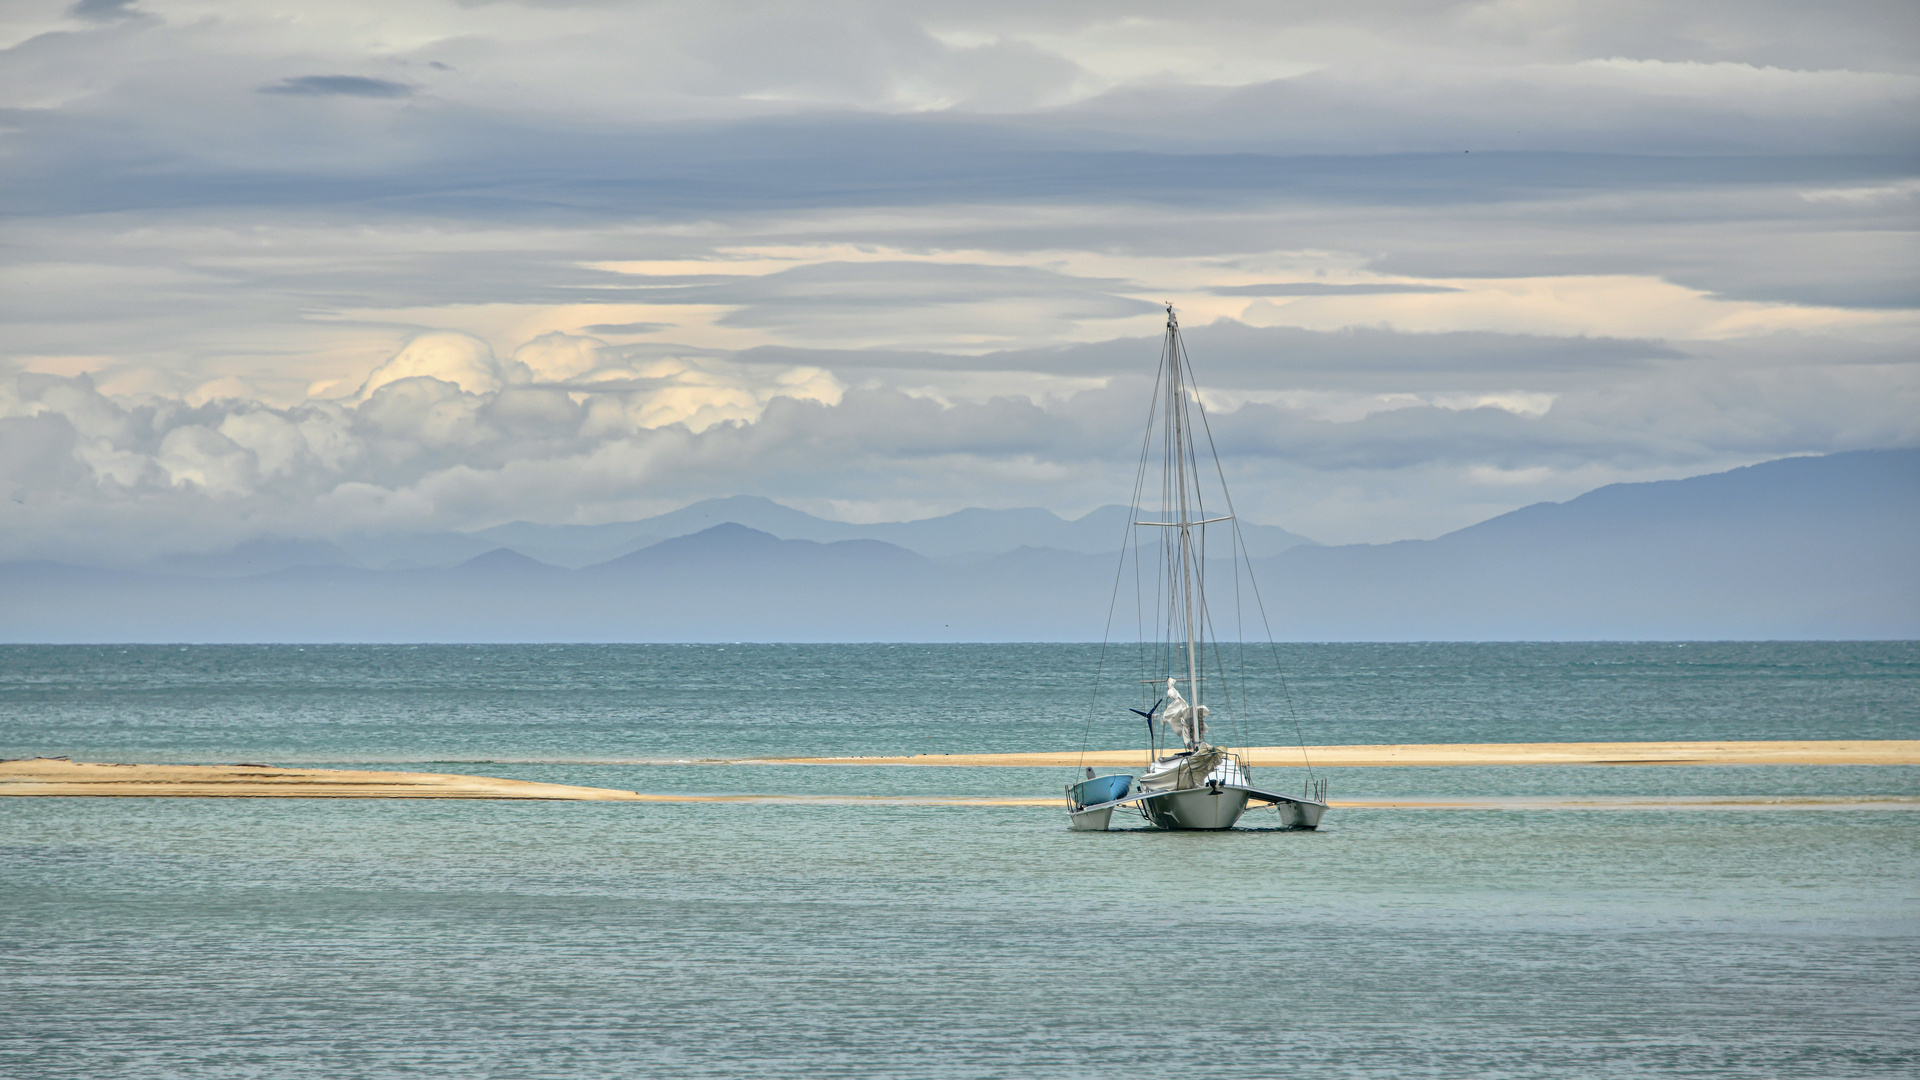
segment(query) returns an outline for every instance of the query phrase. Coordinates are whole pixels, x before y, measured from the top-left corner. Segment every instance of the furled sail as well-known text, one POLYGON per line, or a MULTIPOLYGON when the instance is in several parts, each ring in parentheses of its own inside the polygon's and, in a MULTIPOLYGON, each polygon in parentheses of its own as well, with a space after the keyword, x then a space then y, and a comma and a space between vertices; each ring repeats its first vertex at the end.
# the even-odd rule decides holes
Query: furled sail
POLYGON ((1190 746, 1204 743, 1207 728, 1205 720, 1210 711, 1207 706, 1193 706, 1185 700, 1177 687, 1175 679, 1169 678, 1167 682, 1165 710, 1162 715, 1166 723, 1190 746))
MULTIPOLYGON (((1139 778, 1137 785, 1141 791, 1181 790, 1200 787, 1227 762, 1227 752, 1219 747, 1203 746, 1198 749, 1156 763, 1139 778)), ((1222 775, 1222 779, 1244 783, 1244 771, 1234 766, 1238 775, 1222 775)))

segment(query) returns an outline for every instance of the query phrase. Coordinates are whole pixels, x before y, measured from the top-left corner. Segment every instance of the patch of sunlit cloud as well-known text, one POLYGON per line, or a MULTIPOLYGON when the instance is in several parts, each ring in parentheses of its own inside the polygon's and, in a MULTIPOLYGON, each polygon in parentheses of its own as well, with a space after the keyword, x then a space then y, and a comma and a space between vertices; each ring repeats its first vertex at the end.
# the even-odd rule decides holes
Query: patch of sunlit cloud
POLYGON ((1838 203, 1864 206, 1901 201, 1920 195, 1920 178, 1884 185, 1805 190, 1799 193, 1801 199, 1812 203, 1838 203))
POLYGON ((352 307, 328 313, 329 320, 455 330, 487 341, 523 343, 553 332, 571 333, 598 324, 664 323, 663 330, 647 332, 646 337, 665 338, 689 347, 734 350, 779 343, 777 336, 758 329, 723 325, 721 319, 733 309, 727 305, 681 305, 663 294, 657 303, 567 304, 519 303, 456 304, 386 308, 352 307))
POLYGON ((1201 390, 1201 401, 1212 414, 1229 414, 1249 404, 1279 406, 1305 419, 1335 423, 1353 423, 1377 414, 1416 407, 1433 407, 1455 412, 1490 407, 1525 417, 1543 417, 1552 407, 1559 394, 1519 390, 1495 392, 1425 393, 1365 393, 1320 390, 1240 391, 1201 390))
POLYGON ((116 360, 112 357, 95 355, 72 355, 68 356, 32 356, 24 358, 17 364, 17 369, 26 372, 70 377, 98 372, 115 364, 116 360))
MULTIPOLYGON (((610 260, 586 264, 588 268, 638 277, 636 298, 657 296, 655 313, 667 308, 682 285, 672 279, 756 278, 807 267, 837 265, 912 264, 951 267, 1035 268, 1070 279, 1107 282, 1112 294, 1152 304, 1172 303, 1188 326, 1242 316, 1248 301, 1233 290, 1268 287, 1324 290, 1345 297, 1347 291, 1457 291, 1457 287, 1366 274, 1340 267, 1337 278, 1326 277, 1329 264, 1352 263, 1330 252, 1277 252, 1233 258, 1057 249, 1011 251, 974 248, 945 249, 902 245, 822 244, 722 246, 701 258, 610 260)), ((860 317, 797 323, 783 331, 812 344, 918 346, 967 353, 1015 344, 1088 342, 1154 331, 1164 317, 1146 311, 1047 318, 1048 296, 997 299, 989 306, 950 305, 946 312, 903 304, 891 312, 870 312, 860 317)), ((749 346, 711 313, 681 308, 688 320, 673 332, 676 340, 718 348, 749 346)))
POLYGON ((1459 290, 1447 293, 1365 294, 1259 299, 1245 305, 1238 318, 1255 326, 1295 326, 1319 331, 1374 324, 1412 332, 1474 330, 1559 335, 1678 339, 1715 339, 1787 330, 1868 328, 1905 317, 1899 313, 1722 299, 1704 291, 1645 276, 1597 275, 1488 279, 1452 279, 1436 282, 1459 290))
MULTIPOLYGON (((1240 25, 1231 33, 1221 33, 1219 23, 1209 20, 1128 16, 1095 20, 1064 31, 1027 31, 1021 38, 1070 60, 1087 73, 1083 92, 1092 93, 1131 83, 1160 82, 1202 86, 1239 86, 1296 76, 1320 69, 1325 61, 1309 57, 1325 55, 1328 33, 1316 27, 1290 26, 1283 28, 1240 25)), ((946 31, 946 35, 960 41, 960 31, 946 31)))
POLYGON ((1437 407, 1455 410, 1482 408, 1497 408, 1520 416, 1536 417, 1546 415, 1559 395, 1551 393, 1517 391, 1487 394, 1441 394, 1430 397, 1430 403, 1437 407))

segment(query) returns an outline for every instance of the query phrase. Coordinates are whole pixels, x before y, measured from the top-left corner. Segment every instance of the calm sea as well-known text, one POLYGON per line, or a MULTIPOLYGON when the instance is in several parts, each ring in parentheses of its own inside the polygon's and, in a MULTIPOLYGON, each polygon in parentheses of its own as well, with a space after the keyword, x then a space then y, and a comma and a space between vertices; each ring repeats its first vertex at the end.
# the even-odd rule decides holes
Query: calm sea
MULTIPOLYGON (((1896 803, 1618 809, 1335 809, 1317 834, 1253 827, 1224 834, 1072 833, 1049 807, 819 801, 661 804, 157 799, 0 799, 0 1074, 8 1077, 1273 1076, 1887 1077, 1920 1073, 1920 810, 1896 803)), ((1062 770, 708 765, 700 758, 1135 747, 1137 657, 1087 646, 750 646, 0 647, 0 757, 401 767, 672 792, 907 796, 1056 795, 1062 770)), ((1279 653, 1216 673, 1236 707, 1219 732, 1239 744, 1920 737, 1920 644, 1283 645, 1279 653)), ((1325 769, 1334 796, 1920 796, 1920 769, 1883 767, 1325 769)), ((1255 778, 1285 789, 1299 770, 1258 770, 1255 778)))

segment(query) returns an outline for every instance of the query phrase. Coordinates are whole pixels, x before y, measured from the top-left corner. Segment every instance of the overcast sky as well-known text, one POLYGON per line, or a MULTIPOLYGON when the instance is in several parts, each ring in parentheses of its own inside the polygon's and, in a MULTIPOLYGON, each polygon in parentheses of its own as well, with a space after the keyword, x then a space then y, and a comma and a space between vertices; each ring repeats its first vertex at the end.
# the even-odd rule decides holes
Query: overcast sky
POLYGON ((1164 300, 1178 306, 1243 513, 1331 543, 1433 536, 1505 510, 1620 480, 1680 477, 1787 455, 1920 444, 1920 4, 1888 3, 1031 3, 202 2, 193 0, 12 0, 1 7, 0 557, 130 557, 225 546, 243 538, 633 519, 709 496, 757 493, 843 520, 894 520, 977 506, 1043 506, 1068 515, 1127 498, 1164 300))

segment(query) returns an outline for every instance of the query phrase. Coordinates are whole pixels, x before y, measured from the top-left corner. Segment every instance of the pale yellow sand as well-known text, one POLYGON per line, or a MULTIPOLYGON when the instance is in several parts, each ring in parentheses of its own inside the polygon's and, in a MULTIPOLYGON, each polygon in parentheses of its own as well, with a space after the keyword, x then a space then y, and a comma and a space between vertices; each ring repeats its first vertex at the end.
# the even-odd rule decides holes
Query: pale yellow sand
MULTIPOLYGON (((511 799, 652 802, 779 802, 858 801, 941 802, 954 805, 997 804, 1006 800, 963 798, 938 800, 850 795, 823 796, 646 794, 616 789, 552 784, 481 776, 411 772, 281 768, 268 765, 170 765, 87 763, 45 758, 0 761, 0 796, 76 796, 511 799)), ((1025 799, 1020 804, 1065 804, 1059 799, 1025 799)))
POLYGON ((159 796, 355 798, 456 798, 645 801, 650 797, 627 791, 537 783, 507 779, 428 773, 300 769, 247 765, 174 765, 85 763, 43 758, 0 762, 0 795, 159 796))
MULTIPOLYGON (((1920 765, 1920 740, 1770 741, 1370 745, 1250 748, 1237 751, 1249 766, 1297 766, 1309 761, 1315 767, 1430 766, 1580 764, 1683 765, 1781 764, 1787 765, 1920 765)), ((1114 751, 852 757, 755 759, 762 763, 801 764, 1073 767, 1131 767, 1146 762, 1146 750, 1114 751)))
MULTIPOLYGON (((367 798, 454 798, 669 802, 883 802, 949 805, 1059 805, 1060 799, 861 796, 654 795, 612 789, 549 784, 499 778, 429 773, 281 768, 264 765, 189 765, 101 764, 42 758, 0 762, 0 795, 367 798)), ((1308 747, 1305 755, 1316 767, 1586 764, 1729 764, 1920 765, 1920 740, 1859 741, 1480 744, 1308 747)), ((1799 806, 1907 805, 1914 800, 1757 798, 1741 800, 1614 800, 1578 799, 1333 801, 1334 806, 1398 808, 1593 808, 1712 805, 1799 806)), ((752 764, 929 765, 940 766, 1133 766, 1144 761, 1145 751, 1107 751, 1088 754, 1056 753, 847 758, 753 759, 752 764)), ((1297 747, 1243 750, 1249 766, 1300 765, 1303 751, 1297 747)))
MULTIPOLYGON (((1065 808, 1061 798, 820 795, 653 795, 610 789, 548 784, 487 777, 421 773, 277 768, 257 765, 129 765, 78 763, 55 758, 0 762, 0 796, 71 796, 517 799, 689 803, 918 805, 1065 808)), ((1674 809, 1837 810, 1920 810, 1920 798, 1897 796, 1843 797, 1786 796, 1678 797, 1644 796, 1524 796, 1510 797, 1409 798, 1329 801, 1333 808, 1420 810, 1641 810, 1674 809)))
POLYGON ((479 776, 406 772, 278 768, 270 765, 171 765, 87 763, 43 758, 0 761, 0 796, 57 796, 515 799, 695 803, 880 803, 958 805, 1066 805, 1061 798, 1017 798, 830 795, 826 796, 738 794, 648 794, 612 789, 552 784, 479 776))

